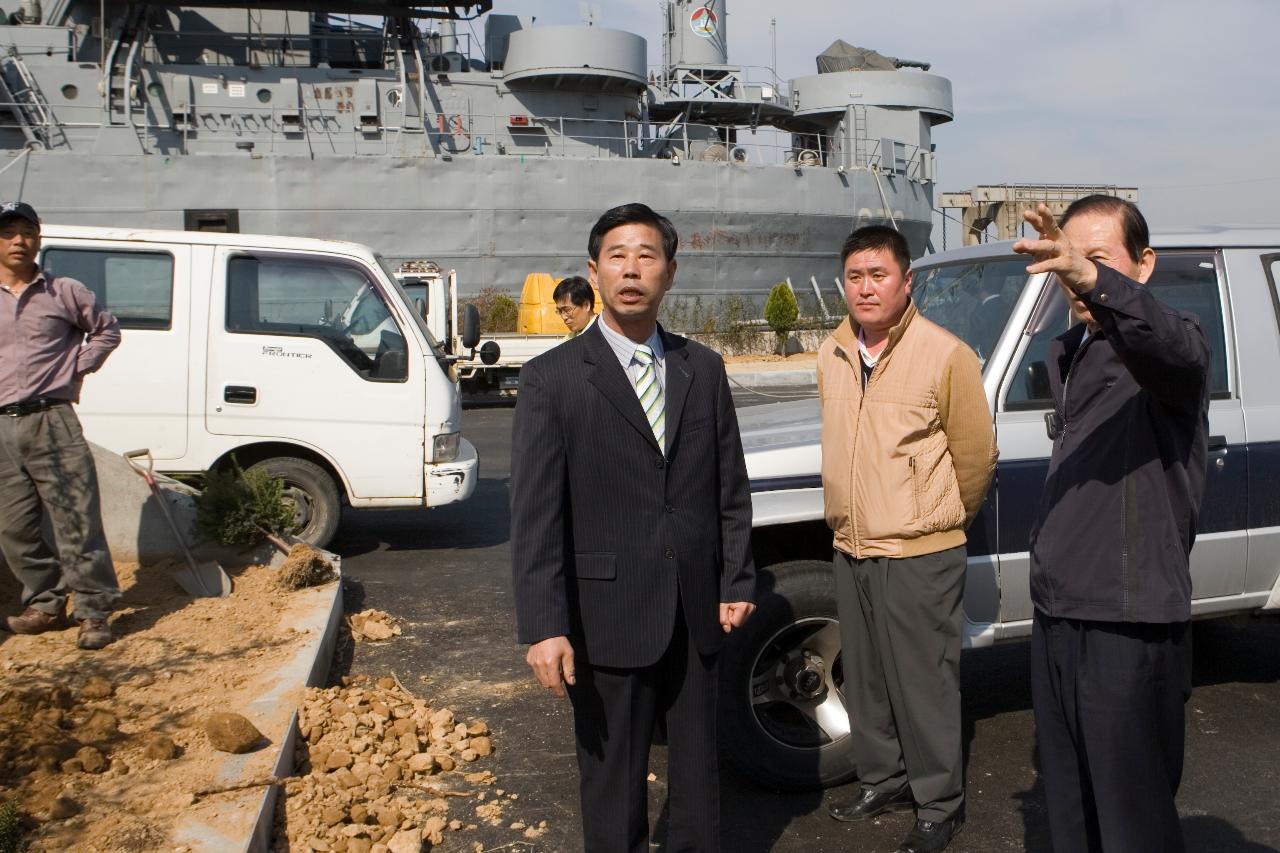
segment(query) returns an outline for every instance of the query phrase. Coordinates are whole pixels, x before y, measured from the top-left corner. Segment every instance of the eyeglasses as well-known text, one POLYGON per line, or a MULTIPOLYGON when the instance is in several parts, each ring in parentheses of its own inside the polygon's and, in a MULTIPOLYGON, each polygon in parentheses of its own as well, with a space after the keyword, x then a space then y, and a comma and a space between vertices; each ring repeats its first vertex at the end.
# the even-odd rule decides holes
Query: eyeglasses
POLYGON ((585 306, 571 305, 566 307, 556 307, 555 313, 562 318, 566 318, 571 316, 585 306))

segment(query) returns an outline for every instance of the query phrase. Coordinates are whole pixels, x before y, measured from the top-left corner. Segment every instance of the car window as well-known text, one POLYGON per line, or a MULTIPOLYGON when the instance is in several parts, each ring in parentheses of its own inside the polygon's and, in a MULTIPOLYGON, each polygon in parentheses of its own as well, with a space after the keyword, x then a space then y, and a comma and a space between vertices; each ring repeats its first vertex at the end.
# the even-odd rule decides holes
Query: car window
POLYGON ((325 342, 362 377, 374 381, 404 381, 407 377, 407 343, 376 284, 357 265, 331 261, 292 257, 239 255, 228 260, 226 327, 232 333, 313 337, 325 342))
MULTIPOLYGON (((411 308, 410 313, 414 322, 426 340, 442 371, 448 372, 448 361, 443 343, 435 338, 423 315, 428 310, 428 287, 424 284, 411 287, 398 279, 397 272, 383 256, 375 253, 375 258, 391 285, 398 290, 401 297, 411 308), (418 305, 417 299, 422 299, 422 306, 418 305)), ((445 305, 438 310, 448 310, 445 305)))
POLYGON ((1048 409, 1053 407, 1049 383, 1048 353, 1052 340, 1068 330, 1073 321, 1067 302, 1056 283, 1051 279, 1046 297, 1037 308, 1037 312, 1031 325, 1032 330, 1031 339, 1017 369, 1008 382, 1004 408, 1013 411, 1032 409, 1048 409))
POLYGON ((998 258, 933 266, 922 266, 915 270, 912 287, 912 298, 921 314, 961 338, 973 348, 983 363, 989 358, 1028 279, 1025 260, 1018 258, 998 258))
POLYGON ((1148 284, 1160 299, 1176 309, 1193 313, 1199 318, 1210 345, 1211 356, 1210 375, 1211 394, 1216 398, 1231 396, 1223 309, 1215 253, 1209 252, 1162 252, 1157 255, 1156 268, 1148 284))
MULTIPOLYGON (((1147 284, 1162 301, 1174 308, 1196 314, 1209 341, 1211 354, 1210 379, 1211 394, 1215 397, 1229 397, 1231 393, 1221 292, 1214 253, 1202 251, 1158 252, 1156 268, 1147 284)), ((1017 368, 1008 381, 1004 408, 1011 411, 1052 408, 1049 380, 1048 352, 1052 339, 1068 330, 1073 322, 1065 299, 1057 292, 1038 311, 1039 322, 1033 323, 1035 330, 1017 368)))
POLYGON ((94 293, 96 301, 114 315, 123 329, 168 330, 171 326, 174 262, 170 253, 121 250, 107 250, 68 248, 50 248, 44 253, 42 264, 52 275, 70 277, 83 283, 94 293))

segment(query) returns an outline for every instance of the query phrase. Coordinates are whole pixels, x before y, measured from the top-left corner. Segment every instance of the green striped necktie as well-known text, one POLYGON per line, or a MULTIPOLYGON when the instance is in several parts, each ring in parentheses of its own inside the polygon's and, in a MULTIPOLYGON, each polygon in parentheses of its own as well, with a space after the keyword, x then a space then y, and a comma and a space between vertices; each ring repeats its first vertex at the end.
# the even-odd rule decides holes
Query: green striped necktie
POLYGON ((659 447, 665 449, 665 404, 663 390, 657 376, 657 365, 653 350, 647 345, 639 345, 634 353, 634 359, 644 368, 634 384, 641 404, 659 447))

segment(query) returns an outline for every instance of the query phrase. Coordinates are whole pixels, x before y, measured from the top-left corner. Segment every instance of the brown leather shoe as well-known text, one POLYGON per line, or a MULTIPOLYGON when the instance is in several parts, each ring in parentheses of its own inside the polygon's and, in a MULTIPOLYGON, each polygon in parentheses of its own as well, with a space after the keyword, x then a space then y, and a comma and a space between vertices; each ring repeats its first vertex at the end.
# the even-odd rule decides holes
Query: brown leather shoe
POLYGON ((4 621, 4 628, 13 634, 36 635, 51 631, 63 630, 71 626, 65 614, 62 610, 57 614, 49 614, 28 606, 20 615, 6 617, 4 621))
POLYGON ((81 621, 77 640, 77 646, 82 649, 95 650, 104 648, 112 642, 112 634, 107 620, 90 618, 81 621))

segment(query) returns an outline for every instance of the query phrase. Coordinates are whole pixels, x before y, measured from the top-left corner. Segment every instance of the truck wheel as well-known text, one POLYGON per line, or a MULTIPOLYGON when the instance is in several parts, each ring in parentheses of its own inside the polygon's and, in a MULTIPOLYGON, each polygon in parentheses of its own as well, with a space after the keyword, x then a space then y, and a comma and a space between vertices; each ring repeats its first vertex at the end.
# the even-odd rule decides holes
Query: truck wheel
POLYGON ((253 465, 250 470, 264 470, 269 474, 284 481, 284 498, 294 506, 297 529, 295 535, 304 541, 318 548, 326 547, 336 532, 340 518, 341 506, 338 490, 333 478, 321 467, 307 460, 291 457, 277 457, 264 460, 253 465))
POLYGON ((849 740, 850 727, 842 692, 843 681, 840 636, 830 562, 797 561, 776 565, 760 572, 758 608, 745 625, 732 633, 722 654, 720 677, 720 740, 725 757, 748 777, 769 789, 802 790, 839 785, 855 777, 849 740))

